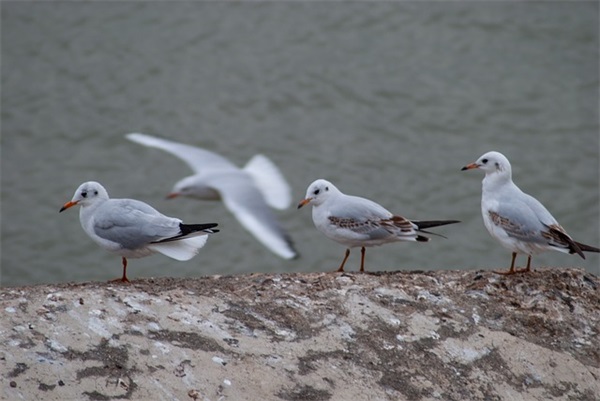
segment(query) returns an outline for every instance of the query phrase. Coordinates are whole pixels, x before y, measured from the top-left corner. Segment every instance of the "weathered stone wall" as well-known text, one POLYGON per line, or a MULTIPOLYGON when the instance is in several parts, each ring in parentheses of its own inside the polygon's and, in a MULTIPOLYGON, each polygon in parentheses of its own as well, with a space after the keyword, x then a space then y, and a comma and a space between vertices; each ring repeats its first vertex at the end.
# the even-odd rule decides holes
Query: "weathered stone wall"
POLYGON ((504 277, 488 272, 399 272, 375 274, 312 273, 304 274, 259 274, 191 279, 143 279, 128 285, 109 283, 64 284, 2 289, 0 293, 2 316, 0 330, 1 398, 9 400, 98 400, 121 399, 162 400, 600 400, 600 282, 597 276, 575 269, 543 269, 527 275, 504 277))

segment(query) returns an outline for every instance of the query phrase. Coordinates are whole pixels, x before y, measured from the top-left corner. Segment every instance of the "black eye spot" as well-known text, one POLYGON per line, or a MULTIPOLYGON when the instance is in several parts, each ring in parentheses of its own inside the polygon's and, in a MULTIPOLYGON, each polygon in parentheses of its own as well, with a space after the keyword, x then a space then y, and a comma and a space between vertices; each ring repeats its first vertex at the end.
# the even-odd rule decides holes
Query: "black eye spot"
POLYGON ((82 191, 81 194, 82 197, 85 198, 87 197, 87 193, 86 191, 82 191))
POLYGON ((320 191, 321 190, 317 189, 313 192, 315 194, 313 195, 318 195, 320 191))
POLYGON ((488 160, 489 159, 482 159, 482 163, 485 164, 487 164, 488 160))
POLYGON ((98 195, 98 191, 96 189, 94 192, 94 195, 98 195))
POLYGON ((328 191, 330 189, 327 187, 325 187, 325 190, 328 191))
POLYGON ((500 169, 498 168, 500 168, 500 165, 497 161, 495 164, 496 168, 500 169))

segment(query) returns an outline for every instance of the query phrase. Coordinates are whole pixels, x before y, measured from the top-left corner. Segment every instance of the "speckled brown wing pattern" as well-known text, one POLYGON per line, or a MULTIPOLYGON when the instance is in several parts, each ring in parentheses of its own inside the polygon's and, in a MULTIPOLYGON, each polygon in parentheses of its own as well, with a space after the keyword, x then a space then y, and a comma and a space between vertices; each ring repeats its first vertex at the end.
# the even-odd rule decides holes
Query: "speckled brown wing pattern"
POLYGON ((381 228, 391 232, 397 231, 399 228, 402 233, 410 233, 415 231, 411 222, 407 219, 400 216, 393 216, 392 218, 383 220, 365 220, 361 221, 349 218, 340 218, 333 216, 329 216, 330 223, 340 228, 348 229, 360 233, 366 233, 381 228))
POLYGON ((489 210, 489 216, 492 221, 495 225, 500 227, 505 230, 508 235, 522 240, 527 240, 535 233, 532 231, 523 229, 523 227, 519 224, 515 223, 507 218, 506 218, 495 212, 489 210))
POLYGON ((550 244, 555 244, 565 248, 569 248, 570 253, 576 253, 585 258, 579 246, 566 232, 563 227, 558 224, 551 225, 544 225, 549 229, 546 231, 542 231, 542 235, 548 240, 550 244))

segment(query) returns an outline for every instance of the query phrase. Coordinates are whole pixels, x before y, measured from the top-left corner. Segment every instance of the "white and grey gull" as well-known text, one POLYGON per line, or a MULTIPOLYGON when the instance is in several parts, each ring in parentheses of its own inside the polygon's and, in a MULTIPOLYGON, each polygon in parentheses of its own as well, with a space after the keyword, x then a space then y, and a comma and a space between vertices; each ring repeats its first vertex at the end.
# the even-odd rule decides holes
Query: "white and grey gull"
POLYGON ((549 250, 572 254, 577 254, 585 260, 584 252, 600 252, 598 248, 575 241, 557 221, 552 215, 538 200, 522 191, 512 180, 511 164, 503 154, 495 151, 486 153, 474 162, 463 167, 461 171, 476 169, 482 170, 485 174, 482 184, 481 208, 484 224, 491 236, 500 242, 500 244, 512 252, 512 258, 510 267, 508 271, 495 273, 509 275, 530 271, 532 255, 549 250), (517 254, 527 254, 527 266, 523 269, 515 269, 515 262, 517 254))
POLYGON ((125 137, 134 142, 168 152, 185 162, 195 174, 185 177, 176 183, 167 198, 182 196, 205 200, 222 200, 227 209, 235 216, 241 225, 255 237, 258 241, 272 252, 285 259, 292 259, 298 256, 290 236, 279 222, 271 208, 282 209, 289 207, 291 200, 291 190, 284 177, 274 163, 263 155, 258 154, 251 158, 244 168, 240 168, 222 156, 208 150, 140 133, 130 133, 125 137))
POLYGON ((182 220, 164 215, 146 203, 132 199, 111 199, 103 186, 97 182, 89 181, 80 185, 75 192, 72 200, 63 205, 60 212, 75 206, 81 206, 80 213, 80 222, 87 235, 102 248, 122 256, 123 272, 121 281, 128 282, 126 271, 127 267, 127 258, 140 258, 158 252, 176 260, 185 261, 194 257, 207 241, 208 235, 220 231, 215 229, 217 223, 197 224, 183 224, 182 220))
POLYGON ((323 179, 318 179, 309 185, 305 197, 298 205, 298 209, 308 204, 313 205, 312 216, 315 227, 329 238, 347 247, 345 256, 337 271, 342 273, 352 247, 361 247, 361 259, 360 272, 364 271, 365 248, 400 241, 409 241, 426 242, 431 239, 423 234, 429 234, 440 235, 425 231, 425 229, 460 222, 456 220, 438 220, 424 221, 410 220, 404 217, 393 214, 380 205, 368 199, 344 194, 330 182, 323 179))

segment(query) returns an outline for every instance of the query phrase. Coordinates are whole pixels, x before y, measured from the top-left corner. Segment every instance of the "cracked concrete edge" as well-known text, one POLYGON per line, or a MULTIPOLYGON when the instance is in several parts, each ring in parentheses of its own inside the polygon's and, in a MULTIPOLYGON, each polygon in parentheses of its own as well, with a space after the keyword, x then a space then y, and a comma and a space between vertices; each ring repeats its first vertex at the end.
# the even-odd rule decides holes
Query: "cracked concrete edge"
POLYGON ((600 393, 600 282, 596 276, 578 269, 541 269, 529 275, 502 277, 483 271, 400 272, 365 274, 308 273, 300 274, 257 274, 189 279, 143 279, 126 286, 109 283, 87 283, 0 289, 0 358, 2 399, 87 400, 127 399, 166 400, 450 400, 470 399, 511 400, 597 400, 600 393))

